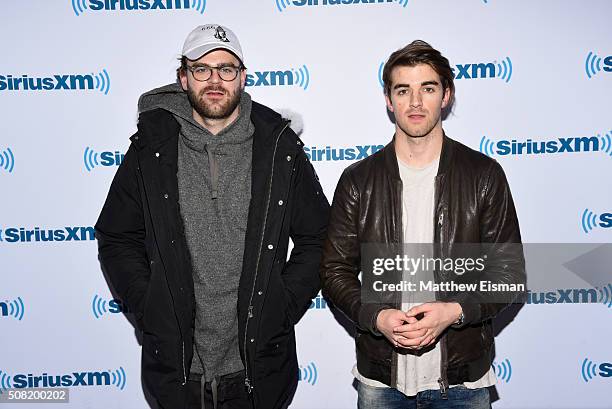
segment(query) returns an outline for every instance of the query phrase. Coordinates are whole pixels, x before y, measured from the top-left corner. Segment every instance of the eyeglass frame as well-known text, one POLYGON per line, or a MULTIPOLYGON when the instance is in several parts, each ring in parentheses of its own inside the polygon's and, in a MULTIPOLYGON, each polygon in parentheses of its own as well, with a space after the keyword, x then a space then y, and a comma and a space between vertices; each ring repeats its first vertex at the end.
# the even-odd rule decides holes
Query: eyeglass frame
POLYGON ((217 74, 220 79, 225 82, 231 82, 235 80, 240 72, 247 68, 243 65, 236 66, 232 64, 226 64, 215 66, 211 66, 203 64, 192 65, 192 66, 185 64, 184 68, 190 72, 195 80, 199 82, 204 82, 209 81, 212 77, 213 71, 217 70, 217 74), (198 68, 206 68, 210 69, 210 75, 208 78, 201 80, 195 77, 194 70, 198 68), (231 80, 227 80, 221 77, 220 70, 224 68, 230 68, 230 67, 236 70, 235 76, 231 80))

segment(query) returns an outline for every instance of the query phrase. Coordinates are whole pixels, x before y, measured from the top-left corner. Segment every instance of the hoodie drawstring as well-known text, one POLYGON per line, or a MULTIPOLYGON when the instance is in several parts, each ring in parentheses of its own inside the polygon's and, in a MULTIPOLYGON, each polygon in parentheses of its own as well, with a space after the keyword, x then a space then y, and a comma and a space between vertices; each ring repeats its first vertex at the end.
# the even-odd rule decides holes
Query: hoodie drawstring
POLYGON ((219 168, 218 163, 213 151, 209 145, 205 145, 205 150, 208 156, 209 166, 210 171, 212 188, 211 195, 211 199, 217 199, 218 195, 218 190, 219 168))

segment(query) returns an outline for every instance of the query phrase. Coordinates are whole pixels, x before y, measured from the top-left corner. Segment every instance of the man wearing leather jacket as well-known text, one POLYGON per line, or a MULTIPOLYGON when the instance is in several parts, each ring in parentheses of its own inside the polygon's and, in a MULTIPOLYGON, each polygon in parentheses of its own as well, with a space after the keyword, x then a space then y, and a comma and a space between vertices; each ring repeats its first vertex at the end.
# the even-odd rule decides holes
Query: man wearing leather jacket
POLYGON ((142 331, 142 376, 144 384, 161 408, 268 409, 287 408, 299 380, 294 328, 321 287, 318 272, 330 207, 299 139, 280 114, 256 102, 244 91, 246 76, 243 53, 236 35, 225 26, 209 24, 196 27, 185 40, 176 82, 143 94, 139 101, 138 131, 131 137, 131 145, 113 181, 96 228, 101 263, 116 292, 135 314, 138 329, 142 331), (295 245, 287 261, 289 237, 295 245))
MULTIPOLYGON (((495 161, 446 136, 442 127, 442 110, 450 107, 454 94, 453 72, 447 59, 425 42, 417 40, 392 54, 384 66, 383 77, 386 105, 395 118, 395 136, 385 148, 369 157, 348 167, 343 173, 336 188, 320 272, 325 296, 357 325, 356 341, 357 363, 353 370, 358 386, 358 408, 363 409, 430 408, 490 408, 488 387, 495 384, 495 375, 491 367, 493 356, 492 318, 516 299, 493 303, 463 292, 436 292, 434 299, 426 303, 388 302, 368 302, 364 297, 364 277, 360 278, 364 244, 429 243, 443 255, 452 253, 454 248, 463 243, 483 243, 500 246, 521 241, 517 217, 507 181, 500 165, 495 161)), ((487 266, 486 275, 508 285, 525 282, 524 260, 521 251, 503 259, 503 252, 496 261, 487 266)), ((445 277, 434 275, 436 283, 445 277)))

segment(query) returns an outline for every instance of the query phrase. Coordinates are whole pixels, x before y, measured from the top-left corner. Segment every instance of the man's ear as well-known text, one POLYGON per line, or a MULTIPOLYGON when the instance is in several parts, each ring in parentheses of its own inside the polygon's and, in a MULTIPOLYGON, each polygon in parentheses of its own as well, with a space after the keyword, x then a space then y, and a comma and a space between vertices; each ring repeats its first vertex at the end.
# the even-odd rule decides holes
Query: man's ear
POLYGON ((246 79, 247 75, 247 71, 246 68, 241 71, 240 76, 241 90, 244 90, 245 88, 246 79))
POLYGON ((387 108, 390 112, 394 112, 394 108, 393 107, 392 102, 389 95, 386 92, 385 95, 385 99, 387 107, 387 108))
POLYGON ((179 73, 180 80, 181 86, 184 91, 187 91, 188 87, 187 69, 181 69, 179 73))
POLYGON ((444 94, 442 102, 442 107, 443 109, 447 107, 450 101, 451 97, 451 93, 450 88, 446 88, 444 92, 444 94))

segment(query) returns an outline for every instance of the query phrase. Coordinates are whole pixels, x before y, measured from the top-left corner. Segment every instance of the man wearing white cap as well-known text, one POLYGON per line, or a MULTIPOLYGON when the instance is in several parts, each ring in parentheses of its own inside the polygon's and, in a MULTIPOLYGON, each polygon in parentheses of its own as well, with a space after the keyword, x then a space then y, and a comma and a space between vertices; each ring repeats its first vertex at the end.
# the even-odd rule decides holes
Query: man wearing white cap
POLYGON ((144 384, 162 408, 287 408, 297 385, 298 369, 293 326, 301 319, 319 289, 318 268, 330 208, 314 171, 303 150, 301 141, 279 114, 253 101, 244 90, 246 75, 242 50, 235 34, 225 26, 210 24, 196 27, 185 40, 176 83, 147 92, 139 100, 138 130, 116 175, 96 227, 100 258, 108 277, 123 301, 135 312, 137 324, 143 335, 142 372, 144 384), (289 237, 295 245, 287 261, 289 237))

